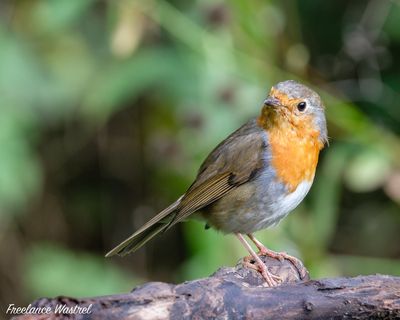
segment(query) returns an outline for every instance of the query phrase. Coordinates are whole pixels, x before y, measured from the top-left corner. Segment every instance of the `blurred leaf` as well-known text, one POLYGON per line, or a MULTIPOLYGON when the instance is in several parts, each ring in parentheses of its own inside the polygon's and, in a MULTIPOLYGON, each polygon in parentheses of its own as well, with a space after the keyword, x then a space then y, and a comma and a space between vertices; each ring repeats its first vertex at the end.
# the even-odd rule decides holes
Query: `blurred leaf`
MULTIPOLYGON (((308 269, 312 278, 314 279, 330 277, 336 277, 342 275, 342 271, 340 268, 340 263, 335 259, 328 256, 322 256, 316 257, 314 256, 312 260, 309 260, 309 263, 306 263, 308 269)), ((356 273, 352 275, 357 275, 356 273)))
POLYGON ((400 7, 398 2, 393 1, 391 7, 391 11, 390 9, 389 15, 385 23, 385 27, 384 28, 385 30, 391 37, 392 38, 398 42, 400 41, 400 7))
POLYGON ((387 274, 396 276, 400 276, 400 260, 391 259, 356 256, 352 256, 336 255, 331 258, 336 260, 336 264, 340 266, 341 273, 346 276, 376 274, 378 269, 380 274, 387 274))
POLYGON ((14 108, 20 108, 20 112, 30 112, 31 105, 33 101, 37 101, 37 93, 43 80, 43 76, 40 70, 38 61, 35 58, 28 46, 19 39, 4 32, 0 29, 0 98, 2 102, 0 108, 2 109, 10 105, 14 108))
POLYGON ((174 52, 169 50, 160 49, 156 50, 146 50, 135 54, 131 59, 123 61, 116 61, 107 66, 103 66, 101 76, 92 83, 82 107, 82 113, 89 119, 106 119, 111 113, 123 107, 128 100, 133 100, 150 87, 154 90, 163 83, 170 88, 176 88, 175 80, 179 83, 190 81, 184 74, 184 66, 174 52))
POLYGON ((93 0, 43 0, 35 2, 38 4, 33 8, 34 25, 38 27, 41 32, 52 33, 56 33, 61 31, 65 28, 70 26, 79 19, 90 6, 93 0))
POLYGON ((85 253, 77 253, 56 245, 41 243, 33 246, 27 254, 25 262, 24 282, 32 297, 44 296, 51 297, 59 295, 66 295, 78 297, 103 295, 130 291, 135 285, 136 281, 106 260, 102 257, 97 256, 85 253))
MULTIPOLYGON (((212 229, 204 230, 204 223, 200 223, 197 221, 189 221, 184 224, 185 238, 188 246, 192 255, 184 264, 182 268, 181 275, 182 279, 194 279, 207 276, 213 273, 218 267, 226 265, 234 266, 243 253, 239 251, 240 247, 235 247, 235 240, 233 235, 225 235, 212 229)), ((238 240, 236 244, 240 244, 238 240)))
POLYGON ((28 120, 17 116, 19 115, 3 109, 3 117, 0 118, 0 148, 2 152, 0 159, 0 215, 6 213, 11 214, 16 213, 27 204, 27 200, 40 190, 41 184, 41 168, 35 156, 31 150, 24 136, 28 130, 26 130, 26 125, 23 120, 28 120))
POLYGON ((349 161, 344 172, 344 181, 351 190, 358 192, 366 192, 375 190, 383 185, 387 178, 391 170, 390 159, 385 153, 373 148, 369 148, 367 147, 360 151, 353 157, 349 161))
POLYGON ((313 186, 311 195, 312 221, 311 230, 308 230, 308 237, 305 239, 311 247, 313 251, 322 252, 326 250, 328 244, 332 237, 335 230, 338 213, 339 202, 341 189, 340 187, 341 179, 341 175, 347 163, 349 154, 352 149, 345 145, 332 145, 329 149, 330 152, 326 154, 322 167, 317 171, 318 177, 313 186))
POLYGON ((79 37, 64 37, 60 36, 53 43, 52 49, 42 53, 41 58, 41 65, 44 76, 36 93, 33 107, 37 110, 40 110, 45 117, 45 122, 56 121, 73 116, 77 108, 81 103, 82 96, 85 94, 89 83, 94 76, 97 66, 93 54, 86 45, 85 40, 79 37))

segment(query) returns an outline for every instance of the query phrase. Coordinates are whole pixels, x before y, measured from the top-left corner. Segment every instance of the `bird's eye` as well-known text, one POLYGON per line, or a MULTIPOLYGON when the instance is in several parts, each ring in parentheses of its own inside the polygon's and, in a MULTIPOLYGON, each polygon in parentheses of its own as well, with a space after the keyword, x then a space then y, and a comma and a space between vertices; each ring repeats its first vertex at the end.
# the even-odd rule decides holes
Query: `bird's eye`
POLYGON ((306 109, 307 105, 306 102, 302 101, 304 102, 300 102, 297 106, 298 111, 302 112, 306 109))

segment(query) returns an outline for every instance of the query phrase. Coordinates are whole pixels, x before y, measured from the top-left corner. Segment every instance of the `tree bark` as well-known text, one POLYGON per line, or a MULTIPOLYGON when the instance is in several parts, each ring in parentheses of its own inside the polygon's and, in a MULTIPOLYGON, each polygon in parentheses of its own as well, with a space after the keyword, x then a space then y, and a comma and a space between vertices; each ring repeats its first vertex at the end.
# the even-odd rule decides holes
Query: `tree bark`
POLYGON ((208 278, 191 281, 176 285, 158 282, 147 283, 126 294, 89 298, 56 297, 51 299, 42 298, 31 304, 36 307, 49 307, 54 311, 57 306, 64 305, 68 307, 76 306, 89 308, 89 314, 80 313, 64 314, 36 315, 29 314, 21 315, 18 319, 125 319, 400 319, 400 277, 382 275, 360 276, 352 278, 338 278, 315 280, 309 280, 307 275, 300 272, 288 261, 281 262, 270 258, 264 258, 271 271, 281 277, 283 282, 279 287, 266 288, 258 272, 240 263, 235 268, 222 268, 208 278))

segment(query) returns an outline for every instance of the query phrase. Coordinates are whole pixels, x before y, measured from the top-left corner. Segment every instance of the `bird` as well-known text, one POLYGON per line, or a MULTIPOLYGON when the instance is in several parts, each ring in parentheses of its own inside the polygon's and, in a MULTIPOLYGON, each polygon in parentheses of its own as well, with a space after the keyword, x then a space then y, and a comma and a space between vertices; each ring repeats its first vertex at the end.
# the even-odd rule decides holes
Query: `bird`
POLYGON ((267 286, 277 286, 282 279, 270 272, 259 256, 264 255, 279 259, 289 259, 295 266, 299 261, 296 257, 270 250, 254 237, 254 233, 260 230, 275 226, 301 203, 311 188, 314 179, 320 151, 328 144, 328 136, 324 105, 319 95, 307 86, 293 80, 286 80, 273 85, 263 103, 259 116, 251 119, 231 134, 214 148, 201 165, 194 181, 182 196, 147 222, 128 238, 106 254, 106 257, 117 255, 123 256, 137 250, 158 234, 189 218, 200 218, 206 222, 206 228, 210 227, 227 234, 235 234, 247 250, 265 281, 267 286), (259 251, 255 251, 246 239, 245 234, 252 241, 259 251))

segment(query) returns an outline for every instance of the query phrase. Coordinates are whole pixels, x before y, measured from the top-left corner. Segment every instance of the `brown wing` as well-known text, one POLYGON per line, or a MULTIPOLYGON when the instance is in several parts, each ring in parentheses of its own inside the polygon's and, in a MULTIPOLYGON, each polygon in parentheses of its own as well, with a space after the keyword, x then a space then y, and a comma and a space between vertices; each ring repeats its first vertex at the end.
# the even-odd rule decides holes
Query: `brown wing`
POLYGON ((183 197, 176 211, 176 215, 169 224, 169 227, 181 221, 193 213, 203 208, 217 200, 234 188, 254 178, 262 167, 264 163, 263 156, 266 145, 263 137, 263 133, 262 129, 258 127, 255 119, 253 119, 233 133, 213 150, 203 163, 194 182, 183 197))
POLYGON ((157 234, 166 230, 171 226, 184 219, 192 213, 199 210, 216 201, 234 188, 253 179, 257 174, 263 165, 263 152, 266 147, 263 138, 263 132, 256 124, 255 120, 251 120, 227 138, 214 149, 203 163, 194 182, 185 194, 170 206, 162 211, 149 221, 132 235, 105 255, 108 257, 117 254, 123 256, 138 249, 157 234))

